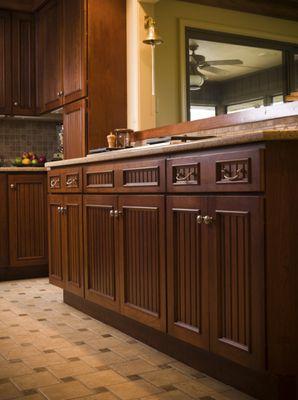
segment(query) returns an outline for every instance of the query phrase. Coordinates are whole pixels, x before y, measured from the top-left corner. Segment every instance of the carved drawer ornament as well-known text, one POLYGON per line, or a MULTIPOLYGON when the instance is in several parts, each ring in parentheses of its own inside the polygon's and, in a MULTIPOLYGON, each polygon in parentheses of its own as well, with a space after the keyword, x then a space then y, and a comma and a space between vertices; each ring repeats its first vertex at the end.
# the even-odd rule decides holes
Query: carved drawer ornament
POLYGON ((172 172, 173 180, 173 184, 178 185, 195 185, 200 184, 199 177, 199 164, 193 164, 189 165, 185 165, 173 166, 173 174, 172 172))
POLYGON ((249 183, 251 174, 251 163, 249 158, 246 159, 219 161, 216 162, 216 183, 249 183))
POLYGON ((61 187, 61 177, 59 176, 53 176, 51 177, 50 178, 50 189, 60 189, 61 187))
POLYGON ((66 185, 67 187, 71 187, 75 188, 79 187, 79 175, 77 174, 73 174, 71 175, 67 175, 66 178, 66 185))

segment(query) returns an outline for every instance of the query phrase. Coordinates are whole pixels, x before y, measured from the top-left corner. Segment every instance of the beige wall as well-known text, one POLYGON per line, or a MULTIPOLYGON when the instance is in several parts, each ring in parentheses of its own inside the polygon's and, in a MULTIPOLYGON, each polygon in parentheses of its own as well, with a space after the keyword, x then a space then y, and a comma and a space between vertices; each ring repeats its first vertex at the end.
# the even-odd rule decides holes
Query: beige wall
POLYGON ((291 21, 278 19, 251 14, 198 5, 175 0, 160 0, 154 7, 154 11, 160 33, 164 40, 164 44, 156 48, 156 126, 160 126, 168 124, 181 122, 184 119, 182 113, 183 90, 181 88, 181 73, 183 73, 184 61, 183 48, 183 39, 180 32, 184 25, 196 27, 209 30, 214 30, 270 39, 298 43, 298 23, 291 21))

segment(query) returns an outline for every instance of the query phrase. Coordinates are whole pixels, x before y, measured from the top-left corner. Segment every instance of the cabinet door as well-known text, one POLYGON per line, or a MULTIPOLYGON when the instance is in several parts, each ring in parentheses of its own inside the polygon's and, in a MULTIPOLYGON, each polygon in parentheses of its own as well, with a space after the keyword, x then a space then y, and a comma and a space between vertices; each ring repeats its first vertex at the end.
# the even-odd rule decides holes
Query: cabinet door
POLYGON ((62 246, 63 252, 63 272, 65 279, 65 289, 83 297, 83 292, 84 288, 83 283, 83 234, 82 211, 82 195, 77 195, 73 194, 71 195, 65 195, 63 201, 63 210, 62 214, 63 226, 62 230, 63 230, 62 246))
POLYGON ((35 56, 34 17, 32 14, 20 13, 12 13, 12 72, 13 76, 12 83, 12 110, 13 114, 24 115, 33 115, 35 112, 35 56))
POLYGON ((117 208, 117 196, 85 195, 83 200, 84 206, 84 243, 85 277, 85 298, 104 307, 114 310, 119 310, 119 302, 118 271, 116 261, 116 250, 117 240, 115 219, 109 214, 117 208))
POLYGON ((0 11, 0 77, 1 75, 0 84, 0 114, 11 114, 11 24, 10 13, 5 11, 0 11))
POLYGON ((41 9, 39 11, 37 15, 37 53, 38 95, 39 111, 49 111, 59 107, 62 103, 62 72, 60 26, 61 26, 61 3, 56 0, 51 0, 41 9))
POLYGON ((206 214, 206 198, 187 196, 189 197, 168 196, 167 201, 167 251, 168 311, 168 330, 171 335, 197 346, 205 348, 209 348, 209 327, 208 304, 208 251, 207 226, 198 222, 197 217, 206 214))
POLYGON ((264 326, 265 322, 264 305, 265 290, 264 279, 264 226, 263 197, 211 197, 208 206, 208 215, 214 218, 214 222, 209 225, 210 238, 209 242, 210 246, 211 267, 210 280, 210 301, 211 313, 210 317, 211 331, 211 351, 250 368, 264 368, 264 351, 265 347, 264 336, 264 326))
POLYGON ((0 191, 1 195, 0 218, 0 268, 9 266, 9 252, 8 241, 7 239, 9 230, 8 229, 8 204, 7 193, 8 189, 7 184, 7 174, 5 173, 0 174, 0 191))
POLYGON ((86 0, 63 0, 62 45, 63 53, 62 57, 63 65, 63 91, 64 105, 86 96, 86 49, 87 43, 86 20, 86 0))
POLYGON ((119 258, 121 265, 120 271, 121 293, 121 313, 151 327, 165 331, 166 327, 165 292, 166 294, 165 281, 165 231, 164 196, 153 195, 151 196, 140 195, 132 196, 124 195, 119 197, 118 208, 120 212, 119 221, 119 245, 120 247, 119 258))
POLYGON ((64 107, 63 122, 64 132, 63 136, 64 150, 64 158, 66 159, 82 157, 86 156, 86 131, 85 127, 86 111, 86 100, 81 100, 74 103, 68 105, 64 107))
POLYGON ((49 281, 53 284, 60 287, 65 288, 65 277, 63 273, 63 264, 62 235, 62 215, 60 210, 63 205, 63 195, 48 195, 48 206, 49 242, 49 281))
POLYGON ((9 193, 9 232, 10 254, 10 266, 27 266, 47 264, 47 243, 46 204, 46 176, 43 174, 34 175, 24 174, 8 175, 9 193))

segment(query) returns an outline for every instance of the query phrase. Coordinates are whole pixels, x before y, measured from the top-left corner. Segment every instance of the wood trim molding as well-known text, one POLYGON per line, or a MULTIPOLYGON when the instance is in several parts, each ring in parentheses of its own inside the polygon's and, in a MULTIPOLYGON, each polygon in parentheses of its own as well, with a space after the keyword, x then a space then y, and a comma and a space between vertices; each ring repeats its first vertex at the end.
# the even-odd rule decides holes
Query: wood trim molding
POLYGON ((293 20, 298 21, 298 8, 297 1, 293 0, 284 0, 278 3, 270 1, 262 0, 178 0, 180 1, 189 2, 209 6, 233 10, 243 12, 256 14, 278 18, 293 20))
POLYGON ((191 133, 201 131, 238 125, 275 119, 292 116, 298 116, 298 101, 290 103, 285 103, 280 105, 264 107, 257 109, 238 112, 236 113, 221 115, 214 117, 193 121, 184 122, 180 123, 136 132, 136 140, 144 140, 150 138, 191 133))

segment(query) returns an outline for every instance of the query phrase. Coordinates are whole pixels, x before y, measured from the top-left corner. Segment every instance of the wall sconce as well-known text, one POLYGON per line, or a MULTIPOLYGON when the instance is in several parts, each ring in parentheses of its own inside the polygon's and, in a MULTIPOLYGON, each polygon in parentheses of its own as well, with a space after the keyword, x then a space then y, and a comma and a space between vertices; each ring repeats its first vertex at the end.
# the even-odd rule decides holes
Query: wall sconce
POLYGON ((156 26, 156 22, 153 18, 149 16, 145 16, 145 22, 144 26, 147 31, 147 35, 145 39, 143 41, 144 44, 147 44, 151 46, 152 56, 152 95, 155 96, 155 46, 158 45, 162 44, 163 42, 162 38, 158 34, 156 26))

